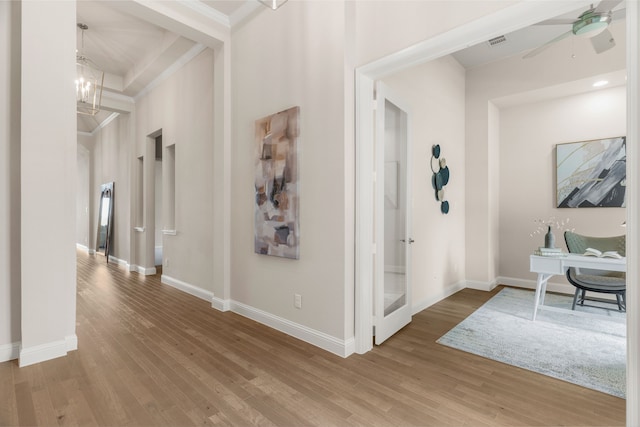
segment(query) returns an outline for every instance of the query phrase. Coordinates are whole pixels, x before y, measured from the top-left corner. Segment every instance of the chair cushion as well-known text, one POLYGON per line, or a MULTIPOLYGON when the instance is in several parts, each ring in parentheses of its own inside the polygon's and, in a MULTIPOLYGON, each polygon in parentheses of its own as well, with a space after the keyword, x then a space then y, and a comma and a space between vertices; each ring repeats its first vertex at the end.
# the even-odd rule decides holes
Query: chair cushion
MULTIPOLYGON (((587 269, 580 269, 570 268, 567 272, 567 278, 573 285, 580 288, 597 292, 610 293, 623 293, 626 289, 626 274, 623 272, 616 272, 587 269)), ((569 231, 565 231, 564 236, 569 252, 581 254, 585 252, 588 247, 595 248, 602 251, 617 251, 621 256, 626 256, 626 239, 625 235, 609 237, 593 237, 580 235, 569 231)))

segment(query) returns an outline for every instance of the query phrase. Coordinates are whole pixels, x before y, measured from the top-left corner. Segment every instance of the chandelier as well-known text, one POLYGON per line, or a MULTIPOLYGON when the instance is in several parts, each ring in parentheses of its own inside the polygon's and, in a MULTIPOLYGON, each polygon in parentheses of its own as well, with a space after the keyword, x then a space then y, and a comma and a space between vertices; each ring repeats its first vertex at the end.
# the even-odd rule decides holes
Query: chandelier
POLYGON ((104 77, 104 72, 99 69, 84 53, 84 31, 88 29, 88 25, 78 22, 77 27, 81 29, 81 47, 80 51, 76 51, 76 78, 75 83, 77 107, 77 113, 93 116, 100 111, 102 93, 104 77))
POLYGON ((273 10, 277 9, 289 0, 259 0, 260 2, 273 10))

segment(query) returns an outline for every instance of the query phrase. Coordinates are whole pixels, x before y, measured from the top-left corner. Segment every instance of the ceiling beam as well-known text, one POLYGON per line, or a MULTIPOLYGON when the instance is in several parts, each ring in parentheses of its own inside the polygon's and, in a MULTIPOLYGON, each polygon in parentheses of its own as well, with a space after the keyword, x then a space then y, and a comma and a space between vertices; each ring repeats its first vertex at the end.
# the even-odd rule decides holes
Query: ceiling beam
POLYGON ((130 96, 134 96, 142 90, 150 83, 161 73, 185 55, 195 44, 193 41, 184 38, 174 33, 166 33, 162 44, 142 58, 130 69, 124 77, 123 83, 122 92, 130 96))
POLYGON ((170 2, 154 0, 126 0, 110 2, 110 6, 123 12, 137 17, 172 32, 210 48, 215 49, 230 40, 230 28, 211 15, 203 15, 198 9, 187 5, 183 2, 170 2))

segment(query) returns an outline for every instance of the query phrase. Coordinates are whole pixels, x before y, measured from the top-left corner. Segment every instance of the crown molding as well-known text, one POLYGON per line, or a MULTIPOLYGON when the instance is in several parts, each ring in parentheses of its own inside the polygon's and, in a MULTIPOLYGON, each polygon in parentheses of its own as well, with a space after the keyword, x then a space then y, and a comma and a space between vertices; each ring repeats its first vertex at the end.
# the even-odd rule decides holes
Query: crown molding
POLYGON ((230 22, 230 28, 234 29, 233 28, 255 13, 259 9, 265 7, 256 0, 247 0, 244 4, 233 13, 229 16, 230 22))
POLYGON ((227 28, 231 28, 231 22, 229 17, 213 8, 208 6, 199 0, 177 0, 177 2, 187 7, 201 15, 206 17, 226 27, 227 28))

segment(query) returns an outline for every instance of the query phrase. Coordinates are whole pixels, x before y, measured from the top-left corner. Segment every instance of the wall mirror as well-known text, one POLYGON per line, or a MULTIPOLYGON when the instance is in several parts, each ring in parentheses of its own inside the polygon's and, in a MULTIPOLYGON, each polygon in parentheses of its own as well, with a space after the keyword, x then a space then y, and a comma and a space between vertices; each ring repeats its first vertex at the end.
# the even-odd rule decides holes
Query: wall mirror
POLYGON ((114 183, 111 182, 101 185, 100 198, 98 214, 98 224, 96 244, 96 252, 105 254, 108 263, 112 240, 113 220, 114 188, 114 183))

